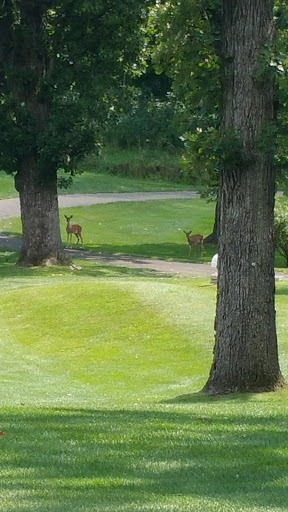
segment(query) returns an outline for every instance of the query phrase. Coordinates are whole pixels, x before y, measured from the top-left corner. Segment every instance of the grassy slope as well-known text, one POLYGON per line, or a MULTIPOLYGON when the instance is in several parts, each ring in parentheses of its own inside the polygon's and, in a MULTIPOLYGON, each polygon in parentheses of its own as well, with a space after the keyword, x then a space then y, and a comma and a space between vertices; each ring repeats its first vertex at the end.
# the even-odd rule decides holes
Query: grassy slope
MULTIPOLYGON (((111 150, 110 154, 106 149, 106 155, 102 157, 91 156, 86 158, 85 161, 80 164, 79 169, 82 173, 73 177, 73 184, 67 189, 59 188, 59 194, 114 192, 153 191, 178 190, 184 190, 195 189, 195 187, 184 183, 173 182, 156 177, 141 178, 141 172, 137 173, 137 167, 145 169, 145 165, 159 164, 162 168, 171 165, 171 159, 174 165, 179 165, 177 162, 180 157, 172 157, 168 155, 149 152, 145 153, 137 151, 120 151, 111 150), (134 177, 115 174, 107 171, 112 167, 126 163, 130 164, 131 172, 135 171, 136 175, 134 177)), ((14 187, 14 182, 13 178, 0 171, 0 199, 11 197, 16 197, 17 193, 14 187)), ((58 172, 59 178, 64 177, 68 177, 64 173, 58 172)))
MULTIPOLYGON (((211 362, 213 343, 213 324, 216 288, 207 279, 163 278, 150 271, 108 267, 93 262, 81 264, 83 268, 78 274, 66 268, 42 269, 20 269, 11 265, 16 256, 4 251, 0 256, 1 300, 1 385, 0 434, 0 512, 187 512, 255 512, 282 511, 287 508, 287 390, 278 393, 212 398, 198 393, 207 378, 211 362)), ((192 201, 168 202, 131 205, 104 205, 73 210, 74 220, 83 224, 86 248, 186 259, 187 253, 184 235, 180 230, 192 227, 207 234, 211 228, 213 206, 192 201)), ((282 373, 288 378, 288 329, 287 306, 288 283, 277 283, 277 323, 282 373)), ((19 221, 8 219, 5 230, 19 232, 19 221)))
MULTIPOLYGON (((6 433, 0 437, 0 511, 66 512, 186 511, 241 511, 256 512, 282 510, 286 508, 287 460, 287 392, 214 398, 197 393, 207 378, 212 355, 215 288, 207 279, 160 278, 145 272, 105 267, 88 262, 78 274, 66 268, 21 270, 4 264, 0 266, 2 280, 1 317, 2 384, 0 429, 6 433)), ((288 321, 286 312, 288 287, 285 282, 277 285, 277 308, 282 369, 287 377, 288 321)))

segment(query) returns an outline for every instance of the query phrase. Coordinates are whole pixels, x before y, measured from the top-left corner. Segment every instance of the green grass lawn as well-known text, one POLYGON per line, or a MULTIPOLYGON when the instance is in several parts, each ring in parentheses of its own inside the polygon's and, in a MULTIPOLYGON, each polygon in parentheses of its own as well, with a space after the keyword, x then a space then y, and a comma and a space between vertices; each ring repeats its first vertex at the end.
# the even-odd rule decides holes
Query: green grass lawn
MULTIPOLYGON (((168 181, 153 179, 140 179, 124 176, 115 176, 106 172, 102 172, 98 171, 94 173, 93 172, 84 170, 82 174, 74 176, 72 185, 68 189, 62 188, 58 190, 59 194, 91 193, 112 192, 119 193, 123 192, 146 191, 195 190, 195 187, 177 183, 172 183, 168 181)), ((13 178, 0 171, 0 199, 10 198, 19 196, 16 190, 15 190, 13 178)))
MULTIPOLYGON (((214 312, 216 288, 205 279, 159 277, 153 272, 105 266, 92 262, 81 262, 82 270, 78 272, 63 267, 21 269, 11 265, 16 256, 6 252, 0 253, 1 302, 1 359, 0 430, 5 434, 0 436, 0 510, 4 512, 187 512, 261 512, 287 510, 288 453, 287 392, 210 397, 199 392, 207 379, 212 357, 214 312)), ((288 282, 277 283, 277 312, 280 359, 283 373, 287 378, 288 328, 287 306, 288 282)))
MULTIPOLYGON (((190 230, 194 233, 202 233, 205 237, 212 231, 214 219, 214 203, 208 203, 203 199, 180 199, 175 200, 168 200, 133 202, 121 202, 95 205, 86 207, 60 209, 60 220, 63 240, 66 244, 66 222, 64 216, 73 214, 72 222, 80 224, 83 228, 83 240, 84 244, 81 249, 107 253, 114 253, 172 260, 202 262, 210 262, 217 249, 215 245, 206 245, 202 255, 199 247, 195 247, 189 257, 189 249, 183 229, 190 230)), ((16 218, 7 218, 0 221, 0 231, 20 236, 21 232, 20 220, 16 218)), ((275 267, 284 269, 284 259, 276 252, 275 267)), ((77 247, 74 236, 72 247, 77 247)))
MULTIPOLYGON (((136 151, 118 151, 112 150, 110 154, 107 149, 105 157, 99 157, 92 155, 86 158, 79 166, 81 173, 74 176, 72 185, 67 188, 59 188, 59 194, 90 193, 113 192, 154 191, 185 190, 194 190, 196 186, 182 182, 174 182, 170 180, 162 178, 156 175, 143 178, 140 172, 137 176, 137 166, 144 168, 154 162, 155 168, 159 165, 164 168, 171 166, 171 155, 167 154, 155 154, 152 152, 148 152, 143 156, 142 152, 136 151), (130 166, 132 174, 130 176, 111 172, 111 169, 118 166, 122 166, 126 163, 130 166), (132 171, 136 169, 134 176, 132 171)), ((0 199, 12 197, 17 197, 17 193, 15 189, 13 177, 9 176, 4 172, 0 170, 0 199)), ((59 171, 58 175, 60 179, 68 176, 63 172, 59 171)), ((181 157, 173 157, 172 160, 179 160, 181 157)))
MULTIPOLYGON (((91 261, 74 260, 83 268, 77 272, 65 267, 20 269, 14 265, 17 254, 3 250, 0 254, 1 299, 0 448, 0 512, 281 512, 287 508, 288 455, 287 389, 274 393, 211 397, 199 392, 207 380, 212 359, 216 287, 206 279, 159 276, 154 271, 107 266, 91 261)), ((63 239, 66 239, 64 213, 73 215, 73 220, 83 226, 84 249, 180 260, 188 260, 188 247, 182 229, 208 234, 212 230, 214 205, 195 199, 111 204, 61 210, 60 214, 63 239)), ((288 380, 288 281, 276 284, 276 304, 280 362, 283 374, 288 380)), ((1 222, 1 230, 20 235, 20 219, 6 219, 1 222)), ((201 261, 210 261, 215 248, 206 248, 201 261)), ((197 261, 201 257, 194 253, 191 260, 197 261)))
MULTIPOLYGON (((189 261, 210 261, 217 247, 207 246, 202 256, 199 247, 194 248, 189 258, 189 247, 183 229, 188 230, 193 229, 194 234, 199 232, 207 235, 211 232, 213 225, 214 205, 201 199, 181 200, 169 200, 134 202, 124 202, 94 205, 89 207, 67 208, 59 210, 63 241, 66 242, 66 222, 63 214, 69 215, 73 214, 72 222, 80 224, 83 228, 83 235, 84 249, 110 253, 129 254, 166 259, 171 259, 189 261)), ((20 219, 14 218, 7 218, 0 221, 0 229, 5 232, 20 235, 21 231, 20 219)), ((73 237, 73 243, 77 239, 73 237)))

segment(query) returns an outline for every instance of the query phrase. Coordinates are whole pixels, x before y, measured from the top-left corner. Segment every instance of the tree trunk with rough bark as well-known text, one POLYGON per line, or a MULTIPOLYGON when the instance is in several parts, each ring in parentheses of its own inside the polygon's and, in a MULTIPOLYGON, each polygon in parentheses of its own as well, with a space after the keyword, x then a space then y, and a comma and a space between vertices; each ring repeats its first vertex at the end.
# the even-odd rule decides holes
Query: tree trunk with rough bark
POLYGON ((267 131, 274 121, 273 104, 273 77, 269 68, 269 62, 264 61, 265 50, 273 38, 273 0, 223 0, 223 24, 222 28, 223 46, 223 134, 235 134, 241 142, 241 150, 227 157, 220 179, 220 196, 221 200, 219 245, 217 306, 216 310, 214 358, 208 381, 204 389, 212 394, 242 391, 267 391, 274 390, 283 385, 284 381, 279 368, 275 315, 275 297, 273 215, 274 209, 275 179, 272 163, 273 146, 268 144, 273 138, 273 129, 267 139, 267 131))
POLYGON ((19 194, 22 226, 22 245, 18 265, 67 264, 69 259, 65 254, 60 233, 57 187, 57 175, 55 162, 50 161, 44 165, 41 156, 37 142, 38 138, 44 137, 51 106, 51 99, 49 95, 41 92, 41 86, 49 75, 49 67, 51 63, 45 52, 45 47, 43 27, 43 19, 47 10, 47 2, 28 2, 20 2, 19 7, 19 15, 22 31, 27 36, 22 40, 20 36, 11 55, 14 72, 9 78, 9 86, 14 100, 18 107, 17 113, 19 125, 27 141, 25 153, 17 158, 17 173, 15 177, 15 187, 19 194), (26 115, 26 126, 24 121, 26 115))
POLYGON ((31 159, 27 159, 26 164, 22 166, 21 170, 15 177, 15 186, 19 193, 22 227, 22 245, 20 254, 18 264, 23 265, 34 265, 32 266, 55 264, 68 264, 70 260, 65 254, 60 232, 57 186, 57 175, 51 176, 48 184, 46 176, 45 182, 41 181, 41 173, 38 172, 35 162, 31 159))

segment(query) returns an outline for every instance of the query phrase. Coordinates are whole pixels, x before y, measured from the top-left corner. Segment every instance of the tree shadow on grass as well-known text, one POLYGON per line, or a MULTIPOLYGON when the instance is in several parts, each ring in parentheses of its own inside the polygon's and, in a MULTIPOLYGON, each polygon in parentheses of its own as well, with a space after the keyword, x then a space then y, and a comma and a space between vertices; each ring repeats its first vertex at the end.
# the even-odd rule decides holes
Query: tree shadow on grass
MULTIPOLYGON (((63 240, 64 247, 68 249, 72 248, 71 254, 75 257, 85 258, 90 253, 100 253, 115 254, 125 257, 132 255, 135 257, 156 258, 166 260, 175 260, 185 262, 210 262, 215 250, 210 248, 201 255, 201 251, 197 248, 188 257, 188 249, 186 244, 181 244, 165 242, 157 243, 149 243, 118 245, 113 244, 87 245, 79 245, 75 243, 68 244, 63 240)), ((0 232, 0 247, 6 248, 16 251, 20 251, 21 245, 21 234, 16 232, 6 231, 0 232)))
POLYGON ((250 401, 255 395, 255 393, 230 393, 219 395, 212 395, 203 391, 199 391, 194 393, 189 393, 177 396, 160 403, 167 404, 196 404, 203 403, 205 404, 223 402, 239 402, 241 403, 250 401))
POLYGON ((191 255, 189 256, 188 244, 183 244, 161 241, 158 243, 124 244, 118 245, 112 244, 89 245, 89 250, 95 252, 100 251, 106 253, 111 253, 125 255, 131 255, 148 258, 156 258, 166 260, 174 260, 188 263, 191 262, 197 263, 210 262, 215 250, 210 246, 204 250, 203 254, 201 254, 201 249, 197 247, 191 251, 191 255))
POLYGON ((16 251, 20 251, 21 245, 21 236, 20 234, 16 232, 7 231, 4 231, 0 232, 0 246, 3 250, 4 249, 16 251))
MULTIPOLYGON (((104 278, 127 277, 142 277, 147 278, 172 277, 172 274, 168 272, 159 272, 156 270, 144 268, 137 268, 125 266, 114 265, 109 262, 104 263, 100 261, 92 260, 91 264, 85 265, 82 260, 77 260, 77 263, 80 267, 80 271, 74 270, 68 266, 38 267, 20 267, 16 265, 18 257, 18 252, 9 250, 5 248, 0 249, 0 278, 28 277, 47 276, 53 274, 53 276, 71 276, 71 273, 76 276, 78 275, 82 277, 97 278, 106 277, 104 278)), ((110 261, 113 261, 112 257, 110 261)))
POLYGON ((0 460, 2 469, 1 482, 1 493, 8 510, 20 512, 25 501, 25 512, 61 512, 65 510, 82 511, 103 510, 112 512, 169 510, 226 511, 255 511, 259 508, 287 508, 288 453, 286 448, 288 431, 286 414, 261 416, 247 413, 240 403, 237 412, 226 415, 216 414, 207 407, 204 411, 190 410, 189 414, 177 411, 94 410, 59 408, 32 410, 18 409, 1 412, 1 427, 7 434, 1 438, 0 460), (20 499, 17 507, 18 494, 20 499))

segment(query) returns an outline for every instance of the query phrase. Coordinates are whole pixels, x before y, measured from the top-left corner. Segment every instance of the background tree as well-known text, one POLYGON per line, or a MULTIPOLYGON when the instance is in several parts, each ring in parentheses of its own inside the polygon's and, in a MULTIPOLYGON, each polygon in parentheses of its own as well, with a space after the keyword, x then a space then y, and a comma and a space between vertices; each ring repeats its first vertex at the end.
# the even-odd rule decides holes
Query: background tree
POLYGON ((101 1, 90 2, 86 0, 3 0, 0 7, 0 168, 15 175, 15 187, 19 191, 23 237, 19 263, 38 265, 48 260, 62 263, 66 261, 60 235, 57 190, 57 169, 62 168, 73 176, 79 159, 93 148, 110 107, 110 97, 121 82, 124 73, 129 73, 129 63, 134 62, 141 40, 138 28, 143 21, 145 0, 101 1))
POLYGON ((271 64, 271 52, 275 31, 273 23, 273 0, 244 0, 234 2, 223 0, 222 36, 223 98, 222 140, 225 147, 223 169, 220 174, 221 216, 219 244, 219 270, 216 317, 216 335, 213 364, 205 390, 214 393, 237 391, 257 391, 274 390, 283 384, 283 378, 279 370, 275 317, 274 239, 273 222, 275 183, 275 171, 272 161, 275 149, 274 74, 271 64))
POLYGON ((181 134, 180 122, 183 105, 177 102, 171 91, 171 81, 164 72, 157 75, 149 59, 143 67, 136 72, 134 76, 125 81, 126 101, 122 100, 115 105, 107 127, 106 141, 113 144, 121 149, 132 148, 146 149, 146 148, 166 150, 167 152, 176 150, 184 146, 179 137, 181 134))
MULTIPOLYGON (((159 71, 165 70, 172 79, 172 89, 176 98, 184 103, 182 122, 182 128, 185 140, 185 150, 184 157, 188 174, 195 177, 205 188, 201 195, 209 200, 217 200, 215 210, 215 220, 212 233, 206 238, 205 242, 217 243, 219 231, 219 215, 220 209, 218 191, 219 176, 224 164, 223 157, 229 148, 230 139, 226 137, 226 142, 219 139, 219 130, 221 119, 222 93, 222 72, 221 21, 222 9, 221 0, 181 1, 171 0, 167 2, 159 2, 151 11, 150 24, 157 27, 154 60, 159 71)), ((287 109, 286 105, 288 96, 286 67, 288 38, 287 33, 288 10, 285 1, 277 0, 274 15, 277 26, 277 35, 269 54, 270 62, 276 72, 277 86, 275 101, 278 116, 277 133, 277 150, 275 163, 277 164, 277 183, 282 189, 287 187, 287 109)))
MULTIPOLYGON (((172 79, 172 87, 175 97, 185 105, 181 120, 182 135, 185 142, 184 161, 186 169, 184 173, 205 187, 202 195, 209 200, 215 200, 218 195, 218 181, 220 161, 218 129, 220 122, 221 93, 220 64, 220 36, 221 4, 220 0, 205 0, 197 1, 185 0, 181 2, 173 0, 167 2, 158 2, 155 8, 151 10, 150 23, 156 33, 154 54, 153 58, 158 71, 165 71, 172 79)), ((218 207, 216 203, 214 228, 212 233, 206 238, 206 242, 217 243, 218 237, 218 207)))

